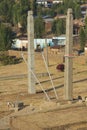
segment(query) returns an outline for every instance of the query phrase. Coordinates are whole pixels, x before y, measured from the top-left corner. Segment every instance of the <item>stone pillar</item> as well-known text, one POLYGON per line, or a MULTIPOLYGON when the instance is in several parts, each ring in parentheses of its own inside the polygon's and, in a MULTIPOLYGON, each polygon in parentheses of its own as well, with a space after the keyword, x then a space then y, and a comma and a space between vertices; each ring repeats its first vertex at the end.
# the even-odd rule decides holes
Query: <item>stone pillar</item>
POLYGON ((34 27, 33 12, 32 11, 28 11, 27 26, 28 40, 28 93, 32 94, 36 93, 35 86, 35 80, 33 75, 34 71, 34 27))
POLYGON ((65 96, 65 100, 72 100, 73 98, 73 82, 72 84, 73 76, 73 69, 72 71, 73 67, 72 68, 73 64, 72 57, 72 53, 73 39, 73 20, 72 9, 68 9, 67 13, 66 22, 66 39, 65 54, 65 73, 64 77, 65 75, 64 79, 65 81, 64 82, 65 96))

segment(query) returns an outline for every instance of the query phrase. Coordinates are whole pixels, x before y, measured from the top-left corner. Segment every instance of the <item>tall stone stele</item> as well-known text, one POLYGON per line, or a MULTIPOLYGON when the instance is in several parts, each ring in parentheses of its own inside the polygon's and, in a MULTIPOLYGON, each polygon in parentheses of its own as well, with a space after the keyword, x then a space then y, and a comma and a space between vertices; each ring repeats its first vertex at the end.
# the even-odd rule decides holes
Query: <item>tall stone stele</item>
POLYGON ((33 94, 37 93, 36 92, 35 85, 35 81, 34 76, 33 73, 34 75, 34 70, 35 64, 34 66, 35 62, 34 64, 35 59, 34 58, 34 25, 33 12, 32 11, 28 11, 27 23, 27 27, 28 39, 28 93, 33 94))
POLYGON ((72 84, 73 78, 73 69, 72 71, 73 67, 72 53, 73 39, 73 20, 72 9, 69 8, 67 12, 66 21, 66 39, 65 54, 65 70, 64 81, 65 79, 64 84, 65 96, 65 100, 72 100, 73 98, 73 82, 72 84))

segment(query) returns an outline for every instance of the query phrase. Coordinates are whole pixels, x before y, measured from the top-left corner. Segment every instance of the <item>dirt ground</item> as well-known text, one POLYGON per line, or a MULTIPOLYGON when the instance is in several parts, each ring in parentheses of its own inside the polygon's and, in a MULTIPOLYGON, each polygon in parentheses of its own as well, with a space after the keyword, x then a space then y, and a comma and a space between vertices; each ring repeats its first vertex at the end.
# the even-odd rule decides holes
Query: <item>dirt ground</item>
MULTIPOLYGON (((46 98, 45 94, 43 93, 39 85, 36 80, 36 89, 37 93, 33 95, 29 94, 28 93, 28 80, 27 75, 28 71, 27 70, 27 66, 24 61, 22 63, 13 65, 1 66, 0 67, 0 119, 5 116, 9 115, 9 114, 13 113, 13 111, 8 109, 7 102, 10 102, 21 101, 27 106, 31 104, 32 104, 37 107, 38 106, 42 105, 41 104, 46 98)), ((75 55, 75 57, 73 57, 73 98, 77 98, 79 96, 86 97, 87 95, 87 56, 84 55, 80 56, 75 55)), ((49 50, 48 56, 49 64, 48 68, 52 79, 54 87, 55 86, 58 97, 58 100, 63 100, 64 98, 64 72, 63 72, 56 70, 56 66, 61 63, 63 63, 63 57, 64 53, 60 51, 59 54, 50 53, 50 51, 49 50)), ((42 56, 40 52, 35 52, 35 73, 41 84, 43 86, 44 90, 47 90, 47 93, 51 99, 51 100, 55 99, 55 94, 53 88, 52 90, 52 85, 49 76, 45 75, 41 75, 41 73, 47 73, 47 72, 42 56)), ((25 59, 27 59, 27 51, 24 55, 25 59)), ((46 57, 46 51, 45 49, 44 54, 46 57)))

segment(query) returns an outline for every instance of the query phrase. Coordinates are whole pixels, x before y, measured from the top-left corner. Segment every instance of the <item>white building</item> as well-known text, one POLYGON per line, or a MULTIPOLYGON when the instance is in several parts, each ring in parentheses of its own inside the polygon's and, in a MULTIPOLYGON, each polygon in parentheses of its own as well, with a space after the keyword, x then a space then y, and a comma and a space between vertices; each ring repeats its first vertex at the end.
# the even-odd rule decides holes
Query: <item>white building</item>
POLYGON ((35 2, 39 5, 45 5, 43 6, 47 7, 47 0, 38 0, 35 2))
POLYGON ((28 45, 28 40, 24 40, 16 39, 14 40, 14 44, 12 44, 12 48, 15 49, 20 49, 25 48, 26 49, 28 45))
MULTIPOLYGON (((18 49, 18 50, 23 48, 27 49, 28 47, 28 40, 26 39, 27 40, 21 39, 15 39, 14 42, 14 44, 12 44, 12 49, 18 49)), ((39 39, 34 39, 34 49, 36 49, 39 44, 41 48, 45 48, 46 46, 46 41, 48 45, 52 45, 52 39, 45 39, 37 38, 39 39)))
POLYGON ((52 38, 52 42, 53 42, 55 46, 60 45, 65 45, 66 43, 66 37, 64 36, 60 36, 58 37, 54 37, 52 38))
MULTIPOLYGON (((34 39, 34 49, 36 49, 38 45, 41 47, 42 50, 44 48, 48 45, 49 46, 61 45, 65 45, 66 39, 66 37, 64 36, 58 36, 60 37, 46 38, 48 39, 43 38, 45 39, 37 38, 39 39, 34 39), (47 45, 46 45, 46 44, 47 44, 47 45)), ((12 44, 12 49, 18 49, 18 50, 23 48, 26 49, 28 48, 28 40, 26 39, 15 39, 14 42, 14 44, 12 44)))
POLYGON ((58 4, 63 2, 63 0, 36 0, 36 3, 39 5, 44 5, 46 7, 51 7, 53 3, 54 4, 58 4))
POLYGON ((53 0, 53 4, 57 4, 56 3, 58 4, 64 2, 61 0, 53 0))

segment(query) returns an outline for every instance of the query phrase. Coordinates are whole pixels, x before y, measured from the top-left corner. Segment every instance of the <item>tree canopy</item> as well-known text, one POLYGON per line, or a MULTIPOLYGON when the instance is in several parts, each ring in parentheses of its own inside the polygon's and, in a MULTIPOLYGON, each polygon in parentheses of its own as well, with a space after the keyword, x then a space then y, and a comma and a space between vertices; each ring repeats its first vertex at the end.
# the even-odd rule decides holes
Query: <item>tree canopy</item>
POLYGON ((44 22, 41 16, 39 15, 36 19, 35 17, 34 24, 35 36, 37 38, 38 38, 42 37, 45 33, 45 27, 44 22))
POLYGON ((85 0, 63 0, 63 3, 61 4, 54 4, 51 8, 47 9, 45 8, 41 5, 37 5, 36 0, 17 0, 19 1, 13 0, 3 0, 3 1, 1 0, 0 3, 0 18, 1 18, 5 21, 3 22, 8 22, 14 25, 15 26, 19 23, 20 23, 22 27, 22 31, 26 32, 24 31, 26 31, 26 27, 27 23, 26 24, 27 18, 27 14, 28 10, 33 10, 34 14, 34 15, 38 15, 38 13, 41 15, 49 15, 53 17, 54 16, 57 14, 66 14, 68 8, 72 8, 73 10, 74 18, 79 18, 81 17, 81 13, 80 4, 82 1, 85 2, 85 0))
POLYGON ((1 23, 0 24, 0 51, 6 51, 10 49, 11 49, 13 36, 13 33, 10 27, 5 25, 1 23))
POLYGON ((66 31, 65 27, 66 28, 65 26, 66 24, 64 19, 56 19, 58 20, 54 20, 52 27, 52 32, 57 35, 65 34, 65 29, 66 31))
MULTIPOLYGON (((63 3, 59 4, 55 4, 50 8, 45 8, 45 7, 41 5, 37 5, 36 0, 17 0, 19 1, 15 0, 0 0, 0 20, 5 23, 11 23, 14 27, 18 25, 20 25, 17 23, 20 23, 21 27, 21 30, 23 33, 27 31, 26 26, 27 28, 27 13, 29 10, 33 10, 33 12, 35 16, 39 16, 40 14, 40 17, 35 18, 35 37, 42 37, 42 34, 43 36, 45 30, 44 29, 44 23, 42 17, 44 15, 50 15, 52 17, 58 14, 65 14, 65 16, 68 8, 72 8, 73 10, 74 19, 75 18, 80 18, 81 16, 81 10, 80 5, 81 3, 85 3, 87 1, 85 0, 63 0, 63 3)), ((59 35, 57 34, 65 33, 65 21, 63 20, 57 20, 53 22, 53 25, 52 30, 55 34, 59 35)))
POLYGON ((82 28, 81 26, 79 35, 80 41, 80 46, 81 50, 85 50, 84 49, 86 42, 86 36, 85 31, 83 27, 82 28))

